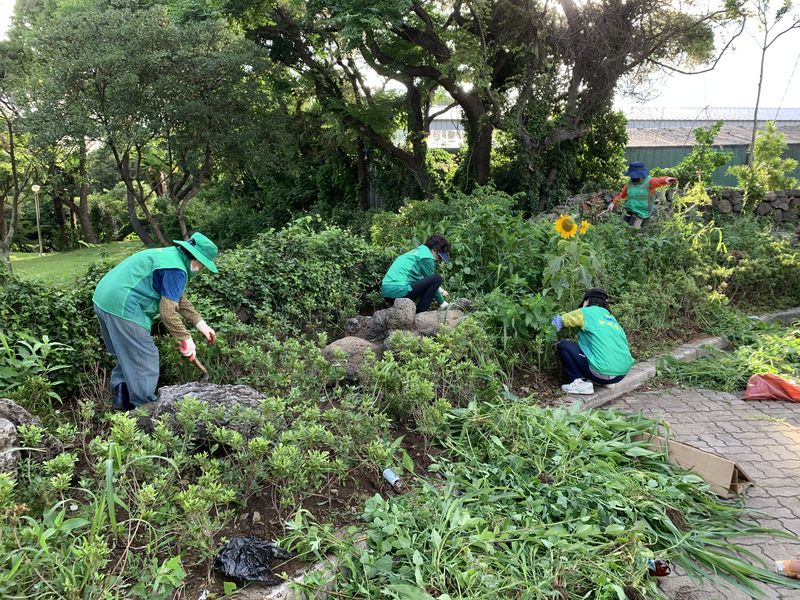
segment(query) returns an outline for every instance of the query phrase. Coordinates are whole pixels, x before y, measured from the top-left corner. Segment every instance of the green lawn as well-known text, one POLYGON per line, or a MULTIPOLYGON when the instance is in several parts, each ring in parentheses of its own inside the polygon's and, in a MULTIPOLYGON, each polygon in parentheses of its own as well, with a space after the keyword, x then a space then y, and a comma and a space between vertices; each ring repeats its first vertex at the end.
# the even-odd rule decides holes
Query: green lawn
POLYGON ((136 251, 144 248, 139 240, 116 242, 89 248, 66 252, 47 254, 41 257, 34 253, 15 253, 11 255, 11 261, 13 272, 21 278, 31 280, 38 280, 51 285, 59 286, 68 284, 76 277, 82 274, 92 263, 107 259, 118 262, 136 251))

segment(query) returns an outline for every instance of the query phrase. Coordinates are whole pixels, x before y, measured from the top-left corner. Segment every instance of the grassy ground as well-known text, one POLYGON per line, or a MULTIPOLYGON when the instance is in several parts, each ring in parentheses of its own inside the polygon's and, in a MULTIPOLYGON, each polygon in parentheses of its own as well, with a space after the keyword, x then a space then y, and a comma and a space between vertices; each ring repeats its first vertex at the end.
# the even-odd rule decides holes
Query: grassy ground
POLYGON ((107 259, 118 262, 143 247, 139 240, 118 242, 72 251, 48 254, 41 257, 34 253, 16 253, 11 255, 12 268, 15 274, 24 279, 41 281, 48 284, 59 286, 68 284, 77 276, 83 273, 91 263, 107 259))

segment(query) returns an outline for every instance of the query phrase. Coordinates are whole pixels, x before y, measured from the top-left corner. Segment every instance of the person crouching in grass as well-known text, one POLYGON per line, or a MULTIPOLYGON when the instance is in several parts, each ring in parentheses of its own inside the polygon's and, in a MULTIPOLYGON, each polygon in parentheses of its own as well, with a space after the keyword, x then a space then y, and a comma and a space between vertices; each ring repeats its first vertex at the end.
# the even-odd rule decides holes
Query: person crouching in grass
POLYGON ((591 288, 585 293, 580 307, 576 310, 553 318, 551 324, 559 331, 564 327, 575 327, 580 329, 577 343, 570 340, 560 340, 557 345, 557 351, 568 383, 561 386, 563 391, 569 394, 594 394, 594 384, 609 385, 621 381, 629 372, 634 362, 630 352, 626 334, 609 309, 609 298, 606 292, 599 288, 591 288))
POLYGON ((417 304, 416 313, 427 312, 433 299, 443 308, 448 306, 443 297, 449 295, 441 288, 443 277, 435 272, 435 265, 440 261, 449 262, 449 243, 443 235, 431 235, 425 243, 412 250, 401 255, 395 259, 382 280, 381 289, 381 295, 388 300, 399 298, 409 298, 417 304))

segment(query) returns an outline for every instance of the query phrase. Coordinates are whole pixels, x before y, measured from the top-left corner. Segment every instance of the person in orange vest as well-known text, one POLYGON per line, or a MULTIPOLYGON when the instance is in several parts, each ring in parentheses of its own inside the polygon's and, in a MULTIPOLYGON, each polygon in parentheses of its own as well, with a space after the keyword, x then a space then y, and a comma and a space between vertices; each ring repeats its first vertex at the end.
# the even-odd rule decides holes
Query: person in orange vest
POLYGON ((625 174, 630 180, 608 206, 608 212, 614 211, 615 207, 623 205, 628 213, 622 218, 630 225, 638 229, 652 216, 655 190, 666 185, 677 184, 678 180, 673 177, 649 177, 649 171, 642 162, 630 162, 629 167, 625 174))

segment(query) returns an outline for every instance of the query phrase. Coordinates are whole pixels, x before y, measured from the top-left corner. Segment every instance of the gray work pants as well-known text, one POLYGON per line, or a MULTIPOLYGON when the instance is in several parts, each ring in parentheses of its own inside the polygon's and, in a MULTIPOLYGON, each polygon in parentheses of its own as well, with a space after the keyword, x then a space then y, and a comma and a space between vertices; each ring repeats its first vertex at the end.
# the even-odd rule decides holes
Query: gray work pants
POLYGON ((159 373, 159 353, 151 335, 144 327, 106 312, 94 305, 94 309, 100 325, 101 334, 107 349, 118 361, 112 371, 111 378, 112 389, 123 382, 127 384, 130 400, 134 405, 138 406, 155 400, 159 373))

